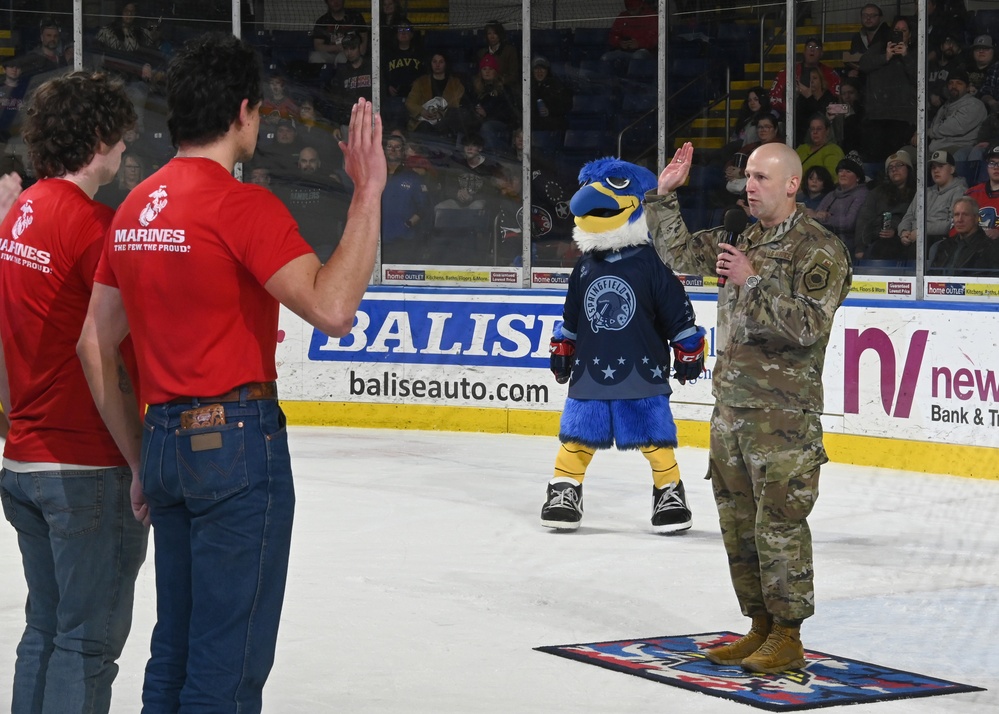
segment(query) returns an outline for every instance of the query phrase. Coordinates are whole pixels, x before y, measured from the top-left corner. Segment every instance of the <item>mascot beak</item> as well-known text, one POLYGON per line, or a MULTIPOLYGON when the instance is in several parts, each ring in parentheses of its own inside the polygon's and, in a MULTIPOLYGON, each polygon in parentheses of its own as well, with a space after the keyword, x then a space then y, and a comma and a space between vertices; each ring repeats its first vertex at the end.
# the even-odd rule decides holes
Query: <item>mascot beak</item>
POLYGON ((599 182, 594 182, 581 187, 570 200, 570 207, 576 226, 589 233, 601 233, 619 228, 625 224, 641 204, 637 196, 617 193, 599 182))

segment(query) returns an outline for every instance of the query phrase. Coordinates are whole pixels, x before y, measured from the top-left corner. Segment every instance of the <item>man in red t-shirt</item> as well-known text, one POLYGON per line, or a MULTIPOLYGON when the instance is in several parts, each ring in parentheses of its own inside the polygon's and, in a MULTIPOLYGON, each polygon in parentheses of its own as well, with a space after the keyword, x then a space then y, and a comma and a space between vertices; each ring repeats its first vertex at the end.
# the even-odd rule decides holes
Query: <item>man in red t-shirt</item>
POLYGON ((252 47, 232 36, 208 35, 189 42, 170 62, 167 84, 170 129, 178 156, 133 190, 120 206, 108 233, 78 351, 106 423, 137 455, 142 447, 141 479, 153 526, 156 558, 157 618, 142 692, 146 711, 260 712, 263 686, 273 661, 288 564, 294 496, 284 417, 277 403, 275 353, 280 302, 331 337, 347 335, 373 269, 380 224, 380 201, 387 174, 381 143, 381 122, 368 101, 360 99, 351 112, 348 144, 341 143, 346 170, 355 187, 344 232, 330 260, 324 266, 300 234, 291 215, 274 195, 258 185, 240 183, 231 176, 235 164, 252 158, 260 123, 259 60, 252 47), (130 332, 137 353, 142 401, 149 405, 141 428, 117 387, 109 351, 130 332))
MULTIPOLYGON (((79 72, 57 78, 38 86, 29 105, 24 136, 39 181, 21 194, 0 225, 0 339, 3 345, 2 397, 11 425, 4 449, 0 491, 6 516, 16 529, 28 591, 25 628, 17 652, 12 699, 13 712, 107 713, 120 654, 131 625, 134 583, 145 556, 147 535, 137 476, 138 460, 124 456, 97 410, 75 350, 91 296, 95 271, 113 211, 92 199, 98 188, 114 179, 125 147, 121 136, 137 117, 122 85, 104 75, 79 72)), ((139 412, 117 344, 110 347, 111 359, 133 420, 139 412)))

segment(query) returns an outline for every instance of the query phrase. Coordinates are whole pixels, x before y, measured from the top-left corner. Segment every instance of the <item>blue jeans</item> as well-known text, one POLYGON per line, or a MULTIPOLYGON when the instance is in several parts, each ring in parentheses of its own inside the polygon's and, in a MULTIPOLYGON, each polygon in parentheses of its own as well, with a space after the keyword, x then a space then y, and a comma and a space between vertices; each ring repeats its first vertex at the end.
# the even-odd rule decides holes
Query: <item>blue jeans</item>
POLYGON ((112 683, 118 672, 117 662, 131 627, 134 585, 138 570, 145 558, 148 530, 132 516, 129 493, 132 472, 127 468, 110 468, 101 470, 21 473, 4 469, 0 475, 0 493, 6 518, 16 529, 28 591, 25 629, 17 650, 12 698, 13 714, 93 714, 109 712, 112 683))
POLYGON ((272 665, 285 587, 295 500, 284 416, 275 400, 225 402, 225 425, 180 430, 180 414, 194 403, 151 405, 145 415, 141 479, 152 519, 156 570, 157 616, 143 688, 143 714, 213 714, 261 712, 263 687, 272 665))

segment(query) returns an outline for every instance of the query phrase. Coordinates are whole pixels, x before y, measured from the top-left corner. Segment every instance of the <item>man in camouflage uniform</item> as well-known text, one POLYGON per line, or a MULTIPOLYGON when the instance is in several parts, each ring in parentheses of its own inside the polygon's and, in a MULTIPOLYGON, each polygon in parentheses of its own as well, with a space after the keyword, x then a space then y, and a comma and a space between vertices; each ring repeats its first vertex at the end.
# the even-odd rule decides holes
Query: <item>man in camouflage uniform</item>
POLYGON ((676 270, 690 274, 724 276, 727 282, 720 290, 713 389, 716 404, 711 418, 709 469, 734 588, 744 614, 752 618, 751 632, 733 643, 706 650, 707 659, 720 664, 740 664, 749 671, 772 673, 805 666, 799 632, 802 621, 813 614, 814 602, 811 536, 806 520, 818 494, 819 466, 828 460, 822 442, 820 416, 823 406, 822 369, 834 315, 849 291, 852 275, 848 253, 839 239, 806 215, 794 201, 801 179, 801 163, 794 151, 782 144, 761 145, 750 157, 746 168, 748 206, 758 221, 742 233, 733 245, 721 243, 726 233, 722 228, 690 233, 683 222, 674 190, 686 180, 693 152, 689 143, 680 148, 659 177, 658 191, 645 194, 647 220, 659 254, 676 270))

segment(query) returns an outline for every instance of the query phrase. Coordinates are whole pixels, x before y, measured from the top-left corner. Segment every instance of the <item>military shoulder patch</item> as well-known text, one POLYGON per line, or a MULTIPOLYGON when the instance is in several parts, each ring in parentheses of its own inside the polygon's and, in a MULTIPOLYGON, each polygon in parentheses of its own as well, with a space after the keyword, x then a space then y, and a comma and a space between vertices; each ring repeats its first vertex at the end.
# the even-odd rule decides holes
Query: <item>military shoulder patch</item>
POLYGON ((809 268, 806 272, 803 279, 805 288, 811 292, 821 290, 827 287, 831 273, 829 268, 824 265, 816 264, 809 268))

